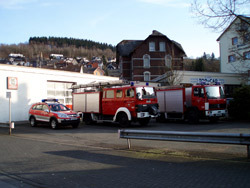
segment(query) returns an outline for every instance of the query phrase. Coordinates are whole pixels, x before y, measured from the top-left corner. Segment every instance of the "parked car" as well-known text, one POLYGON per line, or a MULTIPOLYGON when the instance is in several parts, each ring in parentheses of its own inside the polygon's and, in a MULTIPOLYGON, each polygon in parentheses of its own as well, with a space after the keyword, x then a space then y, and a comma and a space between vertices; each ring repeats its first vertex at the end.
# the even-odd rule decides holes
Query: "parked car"
POLYGON ((33 127, 37 125, 39 123, 46 123, 50 125, 52 129, 56 129, 60 126, 68 125, 72 125, 73 128, 77 128, 79 126, 80 120, 80 115, 70 109, 64 105, 58 102, 58 100, 54 99, 43 99, 42 102, 39 102, 32 105, 29 111, 29 117, 30 125, 33 127))

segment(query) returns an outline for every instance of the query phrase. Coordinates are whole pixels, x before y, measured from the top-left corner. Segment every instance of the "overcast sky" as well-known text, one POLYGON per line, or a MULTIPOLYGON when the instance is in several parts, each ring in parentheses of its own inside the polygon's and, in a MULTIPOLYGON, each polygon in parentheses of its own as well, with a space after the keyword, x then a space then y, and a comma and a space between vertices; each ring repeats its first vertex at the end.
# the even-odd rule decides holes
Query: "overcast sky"
POLYGON ((81 39, 86 39, 115 45, 124 39, 142 40, 146 39, 152 32, 152 30, 157 30, 172 40, 174 40, 181 44, 188 57, 197 57, 202 56, 204 52, 210 54, 214 52, 215 56, 219 57, 219 44, 216 40, 222 33, 215 33, 198 24, 196 19, 192 15, 190 9, 191 0, 0 0, 0 44, 15 44, 28 42, 29 38, 35 36, 40 37, 44 36, 65 37, 69 37, 81 39))

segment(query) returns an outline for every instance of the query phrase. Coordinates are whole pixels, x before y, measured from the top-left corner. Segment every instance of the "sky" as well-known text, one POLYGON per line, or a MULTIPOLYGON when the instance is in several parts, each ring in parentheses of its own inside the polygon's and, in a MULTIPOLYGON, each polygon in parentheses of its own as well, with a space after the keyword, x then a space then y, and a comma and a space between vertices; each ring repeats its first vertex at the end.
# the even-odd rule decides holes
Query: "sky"
POLYGON ((215 57, 219 57, 219 44, 216 40, 222 33, 216 33, 199 24, 197 19, 193 16, 190 8, 191 0, 0 0, 0 44, 12 44, 27 43, 30 37, 63 37, 92 40, 93 41, 116 45, 123 40, 144 40, 151 34, 154 29, 165 35, 170 39, 175 41, 181 44, 187 56, 195 58, 203 56, 204 51, 208 54, 214 53, 215 57))

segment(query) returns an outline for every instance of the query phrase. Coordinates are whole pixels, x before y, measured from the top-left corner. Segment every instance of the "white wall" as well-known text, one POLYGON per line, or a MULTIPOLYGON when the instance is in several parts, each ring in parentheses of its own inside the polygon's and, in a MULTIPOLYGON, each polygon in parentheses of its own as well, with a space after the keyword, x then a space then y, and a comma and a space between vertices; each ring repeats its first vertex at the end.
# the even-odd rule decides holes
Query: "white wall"
POLYGON ((41 99, 47 98, 47 81, 75 82, 78 84, 86 84, 94 81, 98 81, 119 80, 117 77, 97 76, 89 74, 85 74, 53 70, 43 69, 27 67, 16 66, 10 65, 0 65, 0 122, 9 122, 9 99, 6 98, 6 92, 11 92, 12 96, 11 100, 12 104, 11 109, 12 107, 12 121, 23 121, 28 119, 28 111, 30 107, 33 103, 41 101, 41 99), (18 77, 18 90, 7 90, 7 77, 18 77))

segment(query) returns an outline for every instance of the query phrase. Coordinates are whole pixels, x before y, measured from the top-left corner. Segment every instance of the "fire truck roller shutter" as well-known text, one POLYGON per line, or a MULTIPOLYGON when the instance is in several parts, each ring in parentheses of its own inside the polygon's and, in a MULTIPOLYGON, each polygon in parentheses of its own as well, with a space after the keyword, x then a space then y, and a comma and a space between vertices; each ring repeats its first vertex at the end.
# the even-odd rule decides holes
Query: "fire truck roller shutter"
POLYGON ((118 114, 120 113, 118 112, 123 112, 127 114, 128 120, 131 121, 131 115, 130 111, 126 108, 124 107, 120 107, 116 112, 115 117, 114 115, 113 121, 114 121, 118 120, 116 119, 118 114))

